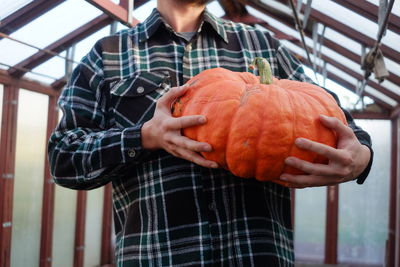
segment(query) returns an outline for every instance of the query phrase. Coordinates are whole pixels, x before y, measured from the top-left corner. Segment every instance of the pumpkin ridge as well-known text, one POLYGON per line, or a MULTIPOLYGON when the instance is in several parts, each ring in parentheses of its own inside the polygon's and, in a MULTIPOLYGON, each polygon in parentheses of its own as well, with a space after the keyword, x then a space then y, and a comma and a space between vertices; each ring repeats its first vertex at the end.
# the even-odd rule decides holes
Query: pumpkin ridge
MULTIPOLYGON (((258 159, 263 158, 263 155, 261 150, 261 146, 260 144, 262 140, 262 138, 259 138, 257 142, 256 151, 257 159, 254 161, 255 165, 255 170, 254 177, 257 179, 264 180, 262 176, 266 174, 260 174, 259 176, 260 169, 264 168, 263 167, 262 164, 256 164, 258 163, 258 159), (261 158, 260 156, 261 154, 261 158)), ((265 133, 264 132, 266 126, 266 123, 263 121, 262 121, 260 129, 259 129, 261 133, 265 133)), ((266 119, 267 116, 266 111, 267 113, 267 108, 263 108, 261 119, 266 119)), ((266 98, 268 99, 269 97, 267 96, 266 98)), ((267 93, 270 94, 270 92, 267 93)))
POLYGON ((258 85, 255 89, 254 87, 256 86, 252 85, 247 85, 246 88, 241 96, 240 101, 240 106, 241 106, 246 104, 248 99, 252 94, 261 93, 261 90, 258 85))
MULTIPOLYGON (((289 103, 291 107, 292 112, 292 120, 293 124, 292 125, 292 132, 291 130, 292 135, 291 139, 297 138, 295 130, 298 126, 298 122, 297 117, 295 114, 295 106, 292 100, 292 97, 295 97, 294 93, 292 91, 288 90, 284 90, 284 93, 285 91, 289 103)), ((291 145, 293 146, 289 146, 289 148, 283 159, 286 159, 288 156, 292 155, 293 150, 295 146, 295 144, 291 145)), ((283 165, 282 163, 281 173, 285 170, 286 166, 285 162, 283 165)))
MULTIPOLYGON (((235 147, 234 144, 232 144, 230 143, 233 137, 236 133, 234 133, 236 132, 231 130, 237 119, 240 114, 240 109, 243 109, 246 105, 246 103, 245 102, 242 106, 241 99, 240 99, 237 99, 239 103, 238 107, 231 120, 228 128, 227 129, 228 133, 229 133, 226 140, 226 146, 224 147, 235 147)), ((228 169, 232 169, 232 166, 229 165, 233 163, 229 161, 228 160, 229 156, 232 151, 230 150, 226 150, 225 157, 225 162, 228 169)), ((243 97, 243 94, 245 94, 247 90, 246 89, 242 89, 242 96, 241 98, 243 97)), ((234 175, 239 176, 237 173, 234 173, 234 175)))

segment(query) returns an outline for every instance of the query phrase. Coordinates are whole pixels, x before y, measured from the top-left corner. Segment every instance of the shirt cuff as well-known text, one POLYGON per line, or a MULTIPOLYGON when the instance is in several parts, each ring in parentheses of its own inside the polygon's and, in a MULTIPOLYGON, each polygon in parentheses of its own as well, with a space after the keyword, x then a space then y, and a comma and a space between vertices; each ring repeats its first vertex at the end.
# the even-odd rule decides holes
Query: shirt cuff
POLYGON ((363 184, 370 172, 373 161, 374 152, 373 151, 370 145, 366 141, 364 144, 364 142, 360 140, 361 144, 367 146, 369 148, 371 155, 370 153, 370 158, 369 162, 367 166, 362 173, 358 176, 356 181, 357 181, 358 184, 363 184))
POLYGON ((144 124, 138 124, 134 126, 126 128, 122 131, 121 140, 121 145, 122 163, 126 163, 138 161, 140 160, 147 154, 142 147, 141 134, 141 129, 143 125, 144 124))

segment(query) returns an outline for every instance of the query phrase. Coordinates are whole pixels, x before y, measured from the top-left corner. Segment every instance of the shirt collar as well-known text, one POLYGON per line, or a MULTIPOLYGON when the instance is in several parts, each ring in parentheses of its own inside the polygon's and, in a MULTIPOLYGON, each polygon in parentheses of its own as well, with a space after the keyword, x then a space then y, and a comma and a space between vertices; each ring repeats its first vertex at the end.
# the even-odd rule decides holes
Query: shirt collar
MULTIPOLYGON (((158 10, 155 8, 150 15, 141 25, 139 31, 139 42, 143 42, 149 39, 158 29, 162 24, 169 30, 173 31, 171 27, 162 17, 158 10)), ((204 22, 210 24, 215 31, 227 44, 228 42, 227 34, 222 20, 212 14, 206 9, 203 14, 203 21, 201 25, 199 31, 203 26, 204 22)))

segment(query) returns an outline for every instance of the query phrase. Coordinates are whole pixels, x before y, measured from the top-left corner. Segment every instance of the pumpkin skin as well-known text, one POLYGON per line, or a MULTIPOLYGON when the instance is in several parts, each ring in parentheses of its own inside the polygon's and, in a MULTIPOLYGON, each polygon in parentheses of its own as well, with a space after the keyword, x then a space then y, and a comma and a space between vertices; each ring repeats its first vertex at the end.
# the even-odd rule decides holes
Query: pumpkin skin
POLYGON ((187 92, 174 103, 172 115, 176 117, 191 115, 204 115, 207 119, 206 124, 183 129, 183 134, 191 139, 208 143, 213 147, 213 151, 200 153, 207 159, 214 161, 237 176, 245 178, 253 177, 261 181, 271 181, 290 187, 290 183, 277 180, 282 173, 302 174, 302 172, 285 164, 284 160, 290 155, 310 162, 326 164, 329 160, 313 152, 300 149, 294 144, 295 138, 302 137, 336 148, 336 133, 322 125, 319 119, 320 114, 337 118, 347 125, 345 116, 332 96, 320 87, 309 83, 273 78, 272 84, 261 84, 259 77, 247 72, 234 72, 221 68, 214 68, 202 72, 189 80, 190 87, 187 92))

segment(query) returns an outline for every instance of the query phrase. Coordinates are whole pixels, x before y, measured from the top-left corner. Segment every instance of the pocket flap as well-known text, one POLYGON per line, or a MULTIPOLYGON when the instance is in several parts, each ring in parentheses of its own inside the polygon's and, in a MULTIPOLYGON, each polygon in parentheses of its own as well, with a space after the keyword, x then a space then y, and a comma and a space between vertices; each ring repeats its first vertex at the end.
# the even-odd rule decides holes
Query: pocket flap
POLYGON ((160 71, 156 72, 141 72, 131 77, 118 81, 113 85, 112 85, 110 90, 111 94, 119 96, 135 97, 145 95, 159 88, 165 88, 166 86, 170 86, 170 77, 168 72, 163 72, 160 71))

